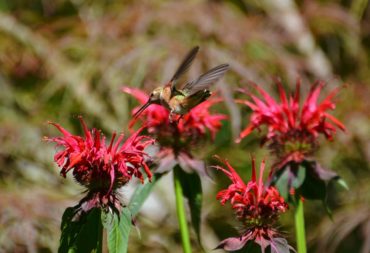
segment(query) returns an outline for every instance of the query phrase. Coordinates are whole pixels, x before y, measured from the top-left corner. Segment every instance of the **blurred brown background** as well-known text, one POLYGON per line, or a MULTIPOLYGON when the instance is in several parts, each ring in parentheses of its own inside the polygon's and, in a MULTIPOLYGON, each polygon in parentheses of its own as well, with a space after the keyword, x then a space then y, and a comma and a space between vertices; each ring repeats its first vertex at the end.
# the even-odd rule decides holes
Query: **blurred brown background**
MULTIPOLYGON (((110 137, 111 131, 126 131, 131 109, 137 102, 119 91, 122 84, 149 89, 168 80, 183 56, 192 46, 199 45, 202 50, 189 73, 190 78, 220 63, 229 62, 231 69, 217 87, 225 102, 214 109, 230 115, 230 121, 225 123, 215 142, 201 150, 211 164, 211 155, 216 154, 229 159, 247 181, 250 174, 250 153, 255 153, 259 159, 268 154, 252 135, 237 146, 233 141, 240 129, 247 124, 250 111, 235 104, 233 98, 241 97, 235 89, 247 86, 247 80, 253 80, 268 90, 275 91, 271 77, 280 76, 288 88, 293 88, 297 77, 302 77, 304 93, 315 79, 325 79, 328 83, 324 93, 339 85, 343 87, 337 99, 337 107, 334 113, 349 128, 347 133, 339 132, 332 144, 324 141, 318 156, 322 164, 338 172, 348 183, 350 190, 346 191, 334 185, 330 187, 329 204, 333 211, 333 222, 328 217, 320 202, 306 202, 306 218, 309 252, 355 252, 368 253, 370 249, 370 110, 370 9, 368 0, 299 0, 249 0, 209 1, 203 0, 177 1, 47 0, 0 0, 0 252, 56 252, 60 235, 59 226, 61 215, 65 208, 76 203, 82 190, 69 178, 65 180, 59 176, 59 170, 53 163, 54 146, 41 141, 44 135, 58 135, 56 131, 45 124, 49 120, 60 123, 74 133, 81 133, 76 116, 83 115, 88 125, 100 128, 110 137)), ((156 192, 148 199, 138 220, 141 238, 133 230, 128 252, 181 252, 180 241, 173 201, 171 176, 165 176, 156 187, 156 192)), ((215 193, 229 182, 219 174, 212 172, 214 181, 204 178, 203 185, 205 194, 202 231, 204 246, 208 250, 216 246, 219 240, 237 234, 237 225, 229 206, 222 207, 215 199, 215 193)), ((291 212, 282 217, 281 226, 294 246, 294 233, 291 212)), ((128 200, 135 183, 122 192, 128 200)))

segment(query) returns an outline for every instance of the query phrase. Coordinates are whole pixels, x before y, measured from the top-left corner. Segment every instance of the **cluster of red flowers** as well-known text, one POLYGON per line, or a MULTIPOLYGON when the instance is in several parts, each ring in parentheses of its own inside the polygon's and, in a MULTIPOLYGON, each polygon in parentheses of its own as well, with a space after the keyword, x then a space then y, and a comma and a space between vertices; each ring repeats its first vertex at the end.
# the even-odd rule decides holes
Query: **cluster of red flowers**
MULTIPOLYGON (((232 182, 227 189, 222 190, 216 195, 222 205, 230 201, 239 221, 243 223, 245 230, 241 236, 223 240, 217 248, 228 250, 239 250, 251 241, 260 245, 263 253, 268 246, 272 252, 288 252, 292 249, 273 227, 281 213, 287 212, 288 206, 283 197, 281 186, 285 187, 287 193, 293 186, 300 188, 304 180, 330 180, 338 176, 334 173, 324 171, 318 164, 306 159, 316 150, 318 134, 324 134, 330 141, 338 128, 345 130, 344 125, 326 111, 336 108, 332 100, 338 90, 333 91, 320 103, 316 102, 325 83, 319 81, 313 85, 302 106, 300 106, 300 83, 298 79, 294 95, 287 96, 280 81, 276 82, 280 96, 280 102, 275 101, 268 93, 256 85, 254 86, 262 98, 249 93, 251 100, 238 100, 253 110, 250 123, 240 135, 239 141, 264 124, 269 128, 261 143, 268 143, 279 162, 274 167, 287 169, 289 179, 281 182, 277 186, 281 193, 272 185, 266 186, 263 181, 265 162, 261 163, 259 176, 257 179, 255 159, 252 159, 252 178, 246 184, 226 160, 221 160, 227 168, 217 166, 232 182), (308 171, 302 174, 307 178, 296 178, 295 171, 301 165, 308 171)), ((143 150, 153 143, 153 139, 147 136, 139 136, 143 128, 135 132, 122 144, 124 136, 120 135, 116 142, 114 133, 109 146, 105 142, 105 137, 96 129, 89 130, 80 116, 80 120, 85 137, 73 135, 56 123, 52 123, 64 136, 45 139, 65 148, 57 153, 54 158, 61 170, 61 174, 65 177, 69 170, 73 170, 73 177, 89 190, 87 196, 80 201, 79 207, 86 212, 94 207, 109 208, 118 213, 122 205, 115 190, 124 185, 134 176, 143 182, 144 176, 141 167, 150 181, 152 174, 146 163, 147 154, 143 150)), ((157 139, 160 148, 156 156, 158 160, 157 173, 169 170, 179 164, 181 168, 188 172, 196 171, 201 174, 205 173, 204 161, 194 159, 190 151, 193 146, 207 139, 208 135, 213 139, 222 125, 221 121, 227 118, 224 114, 210 114, 210 107, 219 102, 218 98, 210 98, 192 109, 177 122, 171 122, 169 111, 161 105, 153 104, 144 110, 139 118, 150 135, 157 139)), ((133 96, 143 105, 148 101, 148 95, 138 89, 126 87, 122 91, 133 96)), ((135 118, 130 125, 131 126, 136 122, 135 118)), ((135 107, 133 113, 140 109, 135 107)))
POLYGON ((237 101, 248 106, 253 112, 250 118, 250 123, 242 132, 238 140, 239 141, 247 136, 255 129, 263 125, 268 126, 268 132, 263 139, 263 143, 270 142, 270 146, 284 164, 290 161, 300 162, 306 157, 314 152, 317 145, 316 140, 319 134, 324 134, 327 139, 332 140, 337 127, 344 131, 346 127, 337 119, 326 111, 336 107, 332 99, 337 94, 338 89, 333 90, 321 103, 317 103, 321 91, 325 83, 321 81, 316 82, 312 87, 301 108, 300 105, 300 80, 297 80, 295 93, 288 97, 285 92, 280 81, 277 80, 276 83, 279 90, 280 98, 280 103, 275 100, 265 91, 255 84, 253 85, 262 97, 261 99, 254 95, 247 92, 253 102, 246 100, 237 101))
POLYGON ((112 207, 117 209, 118 204, 113 202, 119 201, 114 195, 115 190, 124 185, 134 176, 138 178, 143 182, 144 178, 143 173, 139 170, 142 168, 149 179, 153 176, 145 161, 148 157, 144 150, 147 146, 152 144, 154 140, 146 136, 138 136, 142 129, 133 134, 122 144, 124 137, 122 133, 115 143, 115 138, 116 134, 114 133, 109 145, 107 147, 105 138, 98 129, 89 130, 81 117, 79 117, 84 133, 84 137, 73 135, 58 124, 51 122, 64 136, 51 138, 46 137, 45 140, 57 143, 57 146, 61 146, 64 148, 55 154, 54 159, 61 169, 61 175, 65 177, 68 171, 73 170, 73 175, 77 182, 84 186, 88 189, 88 197, 83 199, 83 208, 85 212, 94 207, 112 207))
POLYGON ((217 198, 223 206, 228 200, 235 211, 238 219, 245 225, 246 230, 242 236, 234 238, 229 238, 224 240, 219 244, 218 248, 222 248, 226 250, 237 250, 245 246, 249 241, 253 241, 260 245, 263 250, 268 246, 274 247, 275 240, 285 240, 282 238, 278 238, 278 234, 273 227, 274 223, 278 220, 280 214, 285 212, 288 208, 287 204, 274 186, 265 186, 263 182, 263 173, 265 166, 264 160, 260 167, 260 174, 257 180, 255 160, 253 157, 252 162, 252 176, 250 181, 246 184, 228 162, 224 159, 223 163, 227 166, 227 169, 219 166, 214 166, 223 172, 229 177, 232 182, 227 189, 222 190, 217 194, 217 198))
MULTIPOLYGON (((208 131, 213 140, 217 132, 222 126, 221 120, 227 119, 226 115, 220 114, 211 114, 209 110, 211 106, 219 102, 221 99, 214 98, 210 98, 194 108, 184 115, 182 119, 177 122, 170 122, 169 117, 169 111, 161 105, 152 104, 143 112, 139 118, 147 128, 149 134, 155 137, 160 146, 160 151, 157 155, 160 164, 157 170, 159 172, 170 169, 179 162, 183 169, 189 172, 194 169, 200 173, 204 173, 204 163, 193 158, 190 152, 192 147, 207 139, 208 131)), ((148 100, 148 95, 142 91, 138 89, 127 87, 121 89, 126 93, 135 97, 141 104, 145 104, 148 100)), ((134 113, 140 108, 138 107, 133 110, 134 113)), ((130 125, 133 125, 133 121, 130 125)))

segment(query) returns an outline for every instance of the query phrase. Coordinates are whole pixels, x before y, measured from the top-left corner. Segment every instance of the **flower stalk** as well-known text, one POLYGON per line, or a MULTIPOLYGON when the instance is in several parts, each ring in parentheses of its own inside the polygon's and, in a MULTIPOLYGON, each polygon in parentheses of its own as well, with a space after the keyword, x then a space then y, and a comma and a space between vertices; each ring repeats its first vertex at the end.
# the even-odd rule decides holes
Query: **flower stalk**
POLYGON ((296 237, 298 253, 305 253, 307 252, 306 245, 305 228, 304 215, 304 208, 302 199, 300 198, 298 201, 297 206, 295 212, 295 221, 296 237))
POLYGON ((184 204, 183 199, 183 191, 182 186, 180 180, 180 167, 176 166, 174 170, 174 186, 175 190, 176 206, 177 213, 180 230, 181 237, 183 250, 184 253, 190 253, 192 252, 191 247, 189 234, 189 230, 186 217, 186 213, 184 204))

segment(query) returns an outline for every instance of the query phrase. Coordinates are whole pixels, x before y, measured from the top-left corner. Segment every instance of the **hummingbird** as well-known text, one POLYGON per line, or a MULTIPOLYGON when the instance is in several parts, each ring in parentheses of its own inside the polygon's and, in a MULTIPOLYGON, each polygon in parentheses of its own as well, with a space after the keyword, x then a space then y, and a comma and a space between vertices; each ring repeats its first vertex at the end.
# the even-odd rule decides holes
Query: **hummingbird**
POLYGON ((229 68, 229 64, 222 64, 211 69, 194 80, 186 83, 181 89, 177 88, 177 82, 179 78, 185 74, 191 65, 199 50, 198 45, 188 52, 174 74, 170 81, 164 85, 156 88, 151 92, 148 100, 133 116, 135 120, 146 108, 152 104, 158 104, 163 106, 170 111, 169 119, 172 123, 172 115, 180 115, 179 120, 188 112, 193 108, 204 101, 211 96, 210 86, 218 81, 225 73, 229 68))

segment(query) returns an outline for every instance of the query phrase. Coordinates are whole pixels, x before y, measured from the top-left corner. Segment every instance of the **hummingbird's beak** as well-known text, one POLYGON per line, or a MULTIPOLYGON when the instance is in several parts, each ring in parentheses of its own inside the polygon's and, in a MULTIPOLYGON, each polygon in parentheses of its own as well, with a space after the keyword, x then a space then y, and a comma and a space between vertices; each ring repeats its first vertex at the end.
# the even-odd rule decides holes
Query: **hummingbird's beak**
POLYGON ((150 100, 150 98, 145 104, 140 107, 138 111, 133 115, 133 119, 131 120, 129 124, 129 128, 131 129, 137 120, 137 119, 140 115, 146 108, 152 104, 150 100))
POLYGON ((143 105, 139 109, 133 116, 134 120, 135 119, 139 116, 140 116, 140 115, 147 107, 151 105, 151 102, 149 98, 148 101, 143 105))

